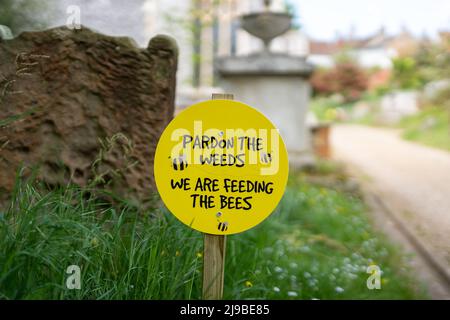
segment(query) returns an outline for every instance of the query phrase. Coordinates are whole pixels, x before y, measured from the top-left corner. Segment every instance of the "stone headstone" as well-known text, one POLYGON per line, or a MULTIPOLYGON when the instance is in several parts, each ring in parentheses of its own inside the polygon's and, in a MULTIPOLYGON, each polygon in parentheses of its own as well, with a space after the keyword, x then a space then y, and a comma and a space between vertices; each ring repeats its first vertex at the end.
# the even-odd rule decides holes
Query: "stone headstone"
POLYGON ((129 38, 112 37, 96 33, 84 27, 79 30, 70 30, 64 27, 38 32, 25 32, 12 40, 0 42, 0 120, 25 113, 22 119, 0 128, 0 198, 9 196, 14 185, 16 172, 21 166, 38 168, 38 178, 50 186, 64 185, 69 182, 84 186, 96 183, 129 199, 144 200, 151 195, 150 191, 153 186, 153 158, 159 136, 172 117, 174 110, 175 82, 177 61, 177 46, 171 38, 164 36, 153 37, 145 49, 137 48, 129 38))

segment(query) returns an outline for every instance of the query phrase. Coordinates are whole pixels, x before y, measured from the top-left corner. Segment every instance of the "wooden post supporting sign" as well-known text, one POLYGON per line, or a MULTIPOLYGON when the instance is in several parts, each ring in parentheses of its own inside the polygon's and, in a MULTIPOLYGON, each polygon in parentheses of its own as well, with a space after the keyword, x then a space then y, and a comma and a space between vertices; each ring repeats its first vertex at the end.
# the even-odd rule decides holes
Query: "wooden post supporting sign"
MULTIPOLYGON (((203 270, 203 299, 208 300, 210 299, 215 300, 219 300, 223 298, 224 275, 225 262, 226 244, 226 235, 217 235, 205 234, 204 237, 203 270)), ((233 100, 235 97, 231 94, 213 94, 212 97, 213 100, 223 99, 228 100, 233 100)))

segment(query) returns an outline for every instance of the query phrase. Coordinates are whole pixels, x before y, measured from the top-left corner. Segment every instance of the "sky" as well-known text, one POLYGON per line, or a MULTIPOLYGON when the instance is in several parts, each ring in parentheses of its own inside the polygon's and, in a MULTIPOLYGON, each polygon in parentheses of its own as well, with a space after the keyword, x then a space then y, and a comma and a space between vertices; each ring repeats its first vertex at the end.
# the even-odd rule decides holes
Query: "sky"
POLYGON ((450 0, 290 0, 297 8, 301 25, 304 31, 313 38, 326 40, 335 38, 338 32, 343 35, 348 35, 352 30, 355 36, 366 36, 378 30, 381 26, 385 26, 385 30, 390 34, 400 32, 404 26, 416 35, 426 34, 431 37, 435 37, 438 31, 443 29, 450 30, 450 0))

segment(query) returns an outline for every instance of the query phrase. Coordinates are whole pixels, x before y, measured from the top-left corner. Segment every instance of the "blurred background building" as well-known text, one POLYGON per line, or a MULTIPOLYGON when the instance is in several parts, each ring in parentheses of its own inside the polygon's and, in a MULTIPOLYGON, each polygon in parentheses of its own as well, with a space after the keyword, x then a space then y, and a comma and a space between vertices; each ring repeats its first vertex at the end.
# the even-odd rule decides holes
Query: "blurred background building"
MULTIPOLYGON (((264 11, 263 0, 245 0, 241 1, 233 0, 195 0, 182 2, 171 0, 148 0, 144 2, 145 20, 145 27, 144 32, 148 38, 157 33, 164 33, 172 35, 177 39, 180 49, 177 105, 182 108, 200 99, 208 98, 212 87, 217 86, 217 75, 214 66, 217 59, 224 56, 235 56, 246 55, 262 50, 262 42, 241 29, 239 25, 239 16, 251 12, 264 11)), ((304 56, 308 55, 308 41, 306 36, 295 23, 293 27, 289 32, 273 41, 271 51, 287 53, 293 55, 304 56)), ((271 6, 270 10, 285 12, 294 10, 286 0, 274 0, 271 6)))
MULTIPOLYGON (((264 2, 260 0, 191 0, 187 1, 165 0, 131 0, 127 1, 101 0, 96 1, 76 0, 62 0, 57 2, 60 12, 64 12, 69 5, 79 5, 82 13, 82 24, 88 27, 108 34, 120 36, 126 35, 132 37, 139 46, 146 46, 149 39, 157 34, 167 34, 175 37, 180 48, 177 96, 177 106, 182 108, 196 101, 208 98, 212 88, 217 86, 217 78, 214 66, 216 59, 222 56, 245 55, 259 51, 262 47, 261 41, 255 38, 239 27, 239 16, 247 13, 264 11, 264 2)), ((270 11, 290 12, 294 17, 295 21, 291 30, 284 35, 274 40, 271 47, 272 51, 286 53, 299 56, 306 56, 308 52, 308 39, 299 26, 295 8, 288 0, 272 0, 270 11)), ((51 25, 65 25, 66 15, 57 15, 51 25)))

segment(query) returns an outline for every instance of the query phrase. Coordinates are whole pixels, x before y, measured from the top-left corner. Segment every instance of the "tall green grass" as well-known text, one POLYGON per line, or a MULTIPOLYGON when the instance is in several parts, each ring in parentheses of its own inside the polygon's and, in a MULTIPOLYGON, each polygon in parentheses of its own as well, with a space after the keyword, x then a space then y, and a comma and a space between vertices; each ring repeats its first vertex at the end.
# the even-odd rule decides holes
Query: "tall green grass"
POLYGON ((137 209, 124 203, 116 209, 94 198, 86 191, 73 186, 56 190, 49 193, 42 193, 32 185, 26 184, 18 188, 11 206, 2 216, 0 222, 0 297, 10 299, 159 299, 198 298, 198 277, 201 260, 195 255, 200 249, 200 235, 180 225, 168 215, 154 216, 149 213, 139 213, 137 209), (68 290, 65 284, 67 277, 66 268, 71 265, 79 265, 82 271, 82 281, 81 290, 68 290))
MULTIPOLYGON (((70 186, 44 193, 36 184, 18 184, 8 210, 0 214, 0 298, 9 299, 201 299, 202 235, 184 226, 163 209, 142 211, 123 201, 114 207, 99 200, 86 190, 70 186), (71 265, 79 265, 82 271, 81 290, 69 290, 66 286, 66 268, 71 265)), ((408 299, 424 297, 420 286, 406 266, 407 259, 371 229, 365 214, 365 206, 356 196, 307 184, 298 173, 290 178, 289 186, 276 212, 264 222, 248 232, 228 237, 225 276, 225 299, 296 299, 387 298, 408 299), (371 264, 378 264, 383 272, 381 290, 369 290, 366 286, 366 267, 371 264)))
POLYGON ((403 137, 408 140, 415 141, 433 147, 439 148, 450 151, 450 109, 443 107, 428 107, 417 114, 407 117, 401 121, 400 125, 404 130, 403 137))

